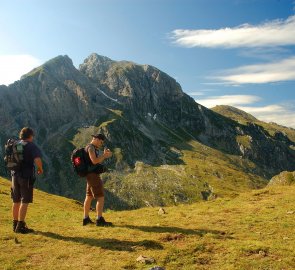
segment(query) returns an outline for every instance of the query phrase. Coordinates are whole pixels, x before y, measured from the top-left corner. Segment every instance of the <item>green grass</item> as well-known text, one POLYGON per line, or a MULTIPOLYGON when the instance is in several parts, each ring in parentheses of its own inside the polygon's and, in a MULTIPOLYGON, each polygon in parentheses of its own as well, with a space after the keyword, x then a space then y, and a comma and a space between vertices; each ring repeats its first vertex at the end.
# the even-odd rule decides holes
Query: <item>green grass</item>
POLYGON ((249 136, 245 135, 241 136, 242 135, 238 135, 236 139, 238 143, 242 145, 246 148, 250 148, 251 146, 251 141, 249 136))
POLYGON ((226 198, 175 207, 166 207, 166 215, 158 215, 158 208, 145 208, 137 210, 116 212, 110 211, 105 214, 106 218, 114 222, 115 228, 98 228, 94 226, 81 227, 82 206, 74 201, 39 191, 35 191, 35 203, 30 207, 27 219, 27 223, 36 230, 35 234, 27 235, 17 235, 11 232, 11 219, 10 212, 11 204, 9 192, 11 184, 6 180, 0 179, 0 208, 1 213, 0 244, 2 250, 0 254, 0 269, 72 269, 149 269, 154 265, 163 266, 167 269, 264 269, 295 269, 295 241, 294 234, 295 186, 284 187, 280 186, 240 194, 233 198, 226 198), (136 258, 141 255, 154 257, 157 263, 150 265, 145 265, 136 262, 136 258))
MULTIPOLYGON (((255 164, 233 155, 226 155, 212 148, 205 146, 198 142, 192 140, 187 142, 184 147, 181 143, 175 144, 175 149, 179 152, 181 163, 173 165, 166 165, 152 166, 139 161, 133 170, 121 171, 117 170, 103 177, 106 181, 106 188, 132 208, 136 208, 148 206, 177 205, 183 203, 190 203, 202 200, 209 200, 216 197, 234 197, 238 193, 267 186, 267 180, 261 177, 257 176, 254 172, 258 170, 255 164)), ((118 204, 110 206, 114 209, 120 209, 118 204)))
POLYGON ((259 170, 255 164, 245 159, 241 159, 237 156, 224 154, 219 151, 201 144, 195 141, 191 141, 190 144, 193 150, 194 151, 189 150, 183 151, 183 159, 186 166, 186 174, 195 177, 195 179, 200 179, 210 184, 214 189, 214 193, 221 197, 232 196, 240 192, 244 192, 251 189, 261 188, 266 185, 267 181, 261 177, 255 175, 255 171, 259 170))
POLYGON ((255 117, 243 111, 231 106, 222 105, 218 105, 211 109, 220 114, 236 121, 242 124, 246 124, 248 122, 254 122, 258 121, 255 117))

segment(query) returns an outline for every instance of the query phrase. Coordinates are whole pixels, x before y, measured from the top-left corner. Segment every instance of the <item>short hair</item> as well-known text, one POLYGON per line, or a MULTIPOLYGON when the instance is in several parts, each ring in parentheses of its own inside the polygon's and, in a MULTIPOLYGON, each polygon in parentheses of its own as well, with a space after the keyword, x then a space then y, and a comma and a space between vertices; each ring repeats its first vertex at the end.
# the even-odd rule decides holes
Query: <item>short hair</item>
POLYGON ((96 134, 92 135, 92 137, 100 140, 105 141, 106 139, 105 135, 101 133, 96 134))
POLYGON ((22 128, 19 134, 19 138, 23 140, 28 139, 32 136, 34 136, 34 132, 33 129, 32 129, 28 127, 23 127, 25 128, 22 128))

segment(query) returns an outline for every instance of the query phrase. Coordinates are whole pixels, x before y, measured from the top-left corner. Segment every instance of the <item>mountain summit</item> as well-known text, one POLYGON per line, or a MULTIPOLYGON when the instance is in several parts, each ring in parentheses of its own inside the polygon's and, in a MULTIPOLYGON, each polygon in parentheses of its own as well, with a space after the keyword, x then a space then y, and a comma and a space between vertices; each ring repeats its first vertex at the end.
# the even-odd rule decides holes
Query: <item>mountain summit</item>
POLYGON ((47 171, 46 180, 38 183, 41 188, 47 191, 79 199, 83 197, 84 183, 75 176, 71 168, 69 157, 73 149, 87 144, 93 132, 104 132, 108 140, 108 144, 114 151, 114 158, 108 166, 115 171, 104 176, 109 192, 109 207, 118 208, 129 208, 147 205, 162 205, 181 202, 188 202, 227 194, 231 191, 239 191, 263 186, 273 176, 284 170, 295 171, 295 161, 294 141, 292 130, 281 137, 279 127, 272 133, 253 117, 248 115, 246 121, 241 121, 203 107, 182 91, 181 86, 173 78, 151 65, 140 65, 126 61, 115 61, 103 56, 92 54, 76 69, 68 56, 59 56, 49 61, 25 75, 20 80, 8 86, 0 86, 0 136, 2 145, 9 136, 16 135, 21 127, 29 125, 37 131, 38 143, 44 152, 47 171))

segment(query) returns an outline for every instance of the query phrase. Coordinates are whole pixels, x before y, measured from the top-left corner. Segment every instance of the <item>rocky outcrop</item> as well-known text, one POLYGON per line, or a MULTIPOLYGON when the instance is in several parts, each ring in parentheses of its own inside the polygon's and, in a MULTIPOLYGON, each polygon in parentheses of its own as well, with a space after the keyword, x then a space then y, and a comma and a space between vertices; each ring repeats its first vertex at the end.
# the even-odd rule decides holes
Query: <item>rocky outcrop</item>
POLYGON ((274 176, 270 181, 268 185, 269 186, 285 186, 294 185, 295 183, 295 172, 289 172, 286 171, 282 172, 278 175, 274 176))

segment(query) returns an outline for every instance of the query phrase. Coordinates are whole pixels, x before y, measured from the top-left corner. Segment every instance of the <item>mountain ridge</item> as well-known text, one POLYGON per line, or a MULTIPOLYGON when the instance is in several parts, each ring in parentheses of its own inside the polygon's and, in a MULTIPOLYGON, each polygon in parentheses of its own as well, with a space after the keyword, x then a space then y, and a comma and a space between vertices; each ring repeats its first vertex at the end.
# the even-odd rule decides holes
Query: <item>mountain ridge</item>
POLYGON ((281 140, 284 136, 285 138, 285 139, 282 139, 290 142, 290 141, 295 142, 295 129, 291 127, 287 127, 273 122, 267 123, 260 120, 254 117, 250 114, 234 107, 226 105, 219 105, 213 108, 212 109, 212 110, 222 115, 232 119, 243 124, 244 124, 248 121, 256 123, 264 128, 271 134, 275 137, 281 137, 281 140), (286 136, 286 134, 288 138, 286 140, 286 136))
POLYGON ((255 117, 248 113, 235 107, 226 105, 218 105, 212 108, 211 109, 216 112, 228 117, 238 122, 241 118, 245 121, 253 122, 255 121, 259 121, 255 117))

